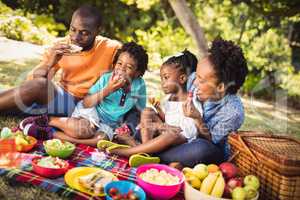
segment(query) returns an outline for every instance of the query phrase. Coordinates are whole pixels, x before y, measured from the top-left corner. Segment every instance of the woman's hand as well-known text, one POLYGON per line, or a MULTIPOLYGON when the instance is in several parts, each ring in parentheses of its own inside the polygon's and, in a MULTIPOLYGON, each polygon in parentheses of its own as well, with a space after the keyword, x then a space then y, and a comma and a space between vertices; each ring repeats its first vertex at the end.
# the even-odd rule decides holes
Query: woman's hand
POLYGON ((189 117, 195 119, 199 119, 201 118, 202 120, 202 117, 200 113, 196 108, 191 100, 186 100, 188 101, 184 102, 182 106, 183 106, 183 112, 186 117, 189 117))

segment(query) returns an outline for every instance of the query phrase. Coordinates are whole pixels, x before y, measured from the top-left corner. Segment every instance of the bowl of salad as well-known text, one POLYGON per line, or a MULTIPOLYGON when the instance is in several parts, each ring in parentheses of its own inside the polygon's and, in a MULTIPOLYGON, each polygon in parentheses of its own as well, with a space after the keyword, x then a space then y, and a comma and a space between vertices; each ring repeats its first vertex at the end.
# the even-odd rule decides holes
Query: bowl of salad
POLYGON ((37 157, 32 160, 32 168, 35 173, 48 178, 55 178, 60 176, 64 174, 68 171, 69 167, 69 163, 68 162, 57 157, 53 157, 49 156, 47 157, 37 157))
POLYGON ((59 139, 51 139, 53 140, 48 140, 43 143, 44 147, 45 150, 48 155, 55 157, 63 158, 64 159, 70 156, 72 156, 71 155, 75 149, 75 145, 71 143, 66 141, 62 141, 59 139))

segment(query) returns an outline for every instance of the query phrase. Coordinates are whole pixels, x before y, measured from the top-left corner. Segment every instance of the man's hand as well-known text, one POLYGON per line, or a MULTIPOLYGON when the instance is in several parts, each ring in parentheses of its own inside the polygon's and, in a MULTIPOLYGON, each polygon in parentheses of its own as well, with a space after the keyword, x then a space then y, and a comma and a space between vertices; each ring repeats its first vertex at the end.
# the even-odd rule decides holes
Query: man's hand
POLYGON ((111 77, 107 86, 107 89, 111 92, 113 92, 124 86, 125 86, 126 82, 126 79, 124 78, 115 79, 112 77, 111 77))
POLYGON ((49 69, 50 68, 51 68, 62 58, 63 54, 66 54, 70 53, 70 45, 66 44, 58 43, 53 46, 53 47, 49 49, 49 57, 47 65, 49 69))
POLYGON ((183 106, 183 112, 186 117, 189 117, 194 119, 198 119, 202 118, 200 113, 196 108, 191 100, 186 100, 188 101, 184 102, 182 106, 183 106))

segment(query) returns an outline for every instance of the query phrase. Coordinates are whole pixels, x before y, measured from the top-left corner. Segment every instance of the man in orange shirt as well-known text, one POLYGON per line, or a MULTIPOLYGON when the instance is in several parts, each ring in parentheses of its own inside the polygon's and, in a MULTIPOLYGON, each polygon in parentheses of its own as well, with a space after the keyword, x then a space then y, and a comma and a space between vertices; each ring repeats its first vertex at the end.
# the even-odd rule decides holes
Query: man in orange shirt
POLYGON ((76 103, 86 95, 89 89, 100 76, 111 69, 114 54, 121 45, 119 42, 97 35, 100 27, 101 19, 99 12, 96 8, 89 6, 82 6, 73 13, 68 36, 55 44, 51 48, 46 51, 42 61, 30 74, 27 81, 26 81, 18 87, 0 93, 0 113, 6 113, 21 112, 29 114, 41 114, 45 113, 50 115, 69 116, 75 107, 76 103), (51 81, 59 69, 62 73, 58 84, 51 81), (76 45, 80 52, 74 53, 73 48, 76 45))

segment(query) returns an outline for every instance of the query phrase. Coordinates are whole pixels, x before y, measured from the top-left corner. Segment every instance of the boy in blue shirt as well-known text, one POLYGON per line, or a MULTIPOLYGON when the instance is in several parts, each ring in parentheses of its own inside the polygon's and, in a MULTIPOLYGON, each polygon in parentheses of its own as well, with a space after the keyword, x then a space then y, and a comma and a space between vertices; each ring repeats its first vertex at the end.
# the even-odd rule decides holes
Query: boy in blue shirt
POLYGON ((126 43, 117 51, 113 62, 114 68, 113 72, 106 73, 91 87, 87 96, 81 101, 77 105, 73 113, 71 118, 67 118, 51 117, 49 121, 49 125, 62 130, 55 133, 53 137, 76 143, 81 143, 93 146, 95 146, 98 140, 103 139, 108 139, 112 140, 115 128, 119 127, 122 123, 124 115, 135 106, 141 110, 145 108, 146 104, 146 88, 145 83, 142 77, 147 69, 148 60, 148 56, 143 47, 133 42, 126 43))

